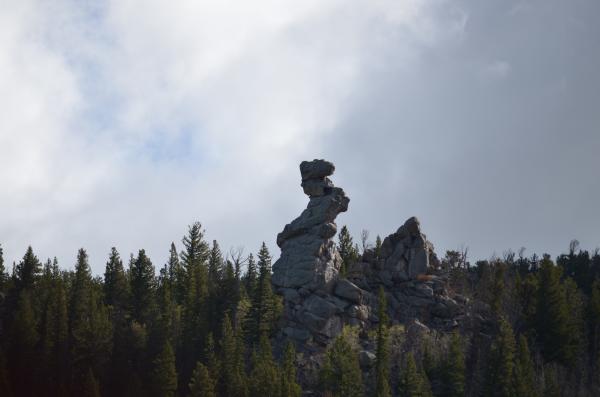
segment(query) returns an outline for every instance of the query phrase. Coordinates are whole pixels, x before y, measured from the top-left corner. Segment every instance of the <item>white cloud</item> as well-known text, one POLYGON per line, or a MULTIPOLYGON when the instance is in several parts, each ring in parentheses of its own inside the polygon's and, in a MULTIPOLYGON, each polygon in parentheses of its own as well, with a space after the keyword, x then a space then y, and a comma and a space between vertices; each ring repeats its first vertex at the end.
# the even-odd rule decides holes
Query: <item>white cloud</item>
MULTIPOLYGON (((3 3, 0 10, 0 86, 5 94, 0 103, 0 237, 10 260, 16 259, 30 242, 43 257, 57 255, 68 266, 80 245, 89 248, 97 273, 111 244, 120 247, 124 255, 140 247, 148 248, 159 265, 171 240, 179 240, 187 223, 200 218, 211 236, 225 241, 225 245, 256 244, 263 239, 274 239, 275 234, 297 211, 283 192, 297 189, 296 168, 300 159, 322 155, 322 140, 348 112, 348 103, 363 85, 362 72, 388 50, 389 43, 406 42, 394 48, 409 66, 422 48, 463 30, 467 15, 455 10, 452 17, 436 13, 442 1, 344 1, 176 2, 116 0, 93 6, 67 0, 49 3, 33 1, 3 3), (285 203, 289 215, 279 211, 285 203)), ((295 191, 294 205, 303 206, 303 197, 295 191)))

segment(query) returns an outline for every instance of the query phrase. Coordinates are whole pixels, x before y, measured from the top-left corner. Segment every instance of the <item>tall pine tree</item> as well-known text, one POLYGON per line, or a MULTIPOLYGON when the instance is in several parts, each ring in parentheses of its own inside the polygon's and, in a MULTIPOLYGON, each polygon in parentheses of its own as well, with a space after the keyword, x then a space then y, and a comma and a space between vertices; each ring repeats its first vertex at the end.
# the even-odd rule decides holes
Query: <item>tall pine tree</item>
POLYGON ((378 299, 378 313, 379 321, 377 331, 377 345, 376 368, 376 391, 375 395, 378 397, 387 397, 391 396, 390 379, 390 371, 389 338, 387 308, 387 302, 384 289, 380 287, 378 299))

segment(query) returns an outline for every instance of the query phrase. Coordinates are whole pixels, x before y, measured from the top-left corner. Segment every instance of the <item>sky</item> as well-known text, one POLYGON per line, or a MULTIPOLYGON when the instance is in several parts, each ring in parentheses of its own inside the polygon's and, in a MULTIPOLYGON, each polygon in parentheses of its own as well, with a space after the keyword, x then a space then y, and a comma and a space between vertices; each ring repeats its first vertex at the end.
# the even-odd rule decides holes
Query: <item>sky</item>
POLYGON ((22 257, 29 244, 41 260, 56 256, 62 268, 73 268, 78 248, 87 249, 94 274, 102 274, 111 247, 116 246, 124 258, 144 247, 157 268, 165 263, 172 240, 181 250, 181 239, 192 222, 201 221, 208 240, 217 239, 225 252, 242 246, 247 254, 266 242, 277 259, 276 235, 307 206, 308 198, 301 192, 299 162, 323 157, 337 165, 332 179, 351 199, 348 212, 338 216, 337 225, 347 224, 357 239, 364 228, 373 239, 393 233, 408 218, 416 215, 440 257, 448 249, 468 248, 471 261, 526 247, 525 254, 564 252, 573 238, 589 251, 600 246, 600 23, 600 2, 595 0, 469 1, 420 0, 192 1, 76 0, 0 1, 0 239, 8 265, 22 257))

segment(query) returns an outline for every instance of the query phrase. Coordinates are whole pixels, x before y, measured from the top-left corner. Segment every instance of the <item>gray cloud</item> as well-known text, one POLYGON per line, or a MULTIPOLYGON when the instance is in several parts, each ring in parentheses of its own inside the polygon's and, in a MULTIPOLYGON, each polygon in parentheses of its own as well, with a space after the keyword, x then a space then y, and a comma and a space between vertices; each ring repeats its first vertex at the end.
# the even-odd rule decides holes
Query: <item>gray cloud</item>
POLYGON ((88 248, 95 273, 100 273, 111 245, 116 245, 124 256, 146 247, 157 266, 165 260, 170 241, 179 241, 188 224, 197 218, 224 247, 243 245, 250 252, 266 239, 276 255, 275 234, 307 204, 299 186, 298 162, 320 156, 336 162, 334 181, 351 196, 350 211, 339 218, 357 234, 365 227, 372 235, 392 233, 408 216, 417 215, 439 252, 465 244, 477 258, 526 245, 530 251, 558 253, 575 236, 585 248, 600 245, 598 168, 600 57, 595 49, 599 28, 592 17, 599 11, 595 1, 467 2, 381 1, 238 4, 234 9, 217 3, 202 7, 191 1, 165 7, 159 2, 116 1, 93 7, 58 1, 51 11, 38 2, 21 2, 20 6, 3 5, 0 23, 7 39, 0 44, 1 86, 13 94, 0 103, 0 237, 9 261, 16 260, 30 243, 41 257, 58 255, 63 266, 72 266, 78 246, 88 248))

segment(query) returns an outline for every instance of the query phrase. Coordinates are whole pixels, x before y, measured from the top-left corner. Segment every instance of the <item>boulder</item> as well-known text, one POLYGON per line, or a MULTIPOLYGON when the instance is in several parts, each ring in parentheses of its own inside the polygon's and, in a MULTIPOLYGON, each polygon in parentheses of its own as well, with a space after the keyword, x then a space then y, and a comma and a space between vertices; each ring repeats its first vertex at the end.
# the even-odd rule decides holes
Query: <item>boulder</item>
POLYGON ((350 281, 346 279, 341 279, 337 281, 336 286, 334 291, 335 295, 350 301, 358 304, 362 303, 363 292, 360 288, 350 281))

